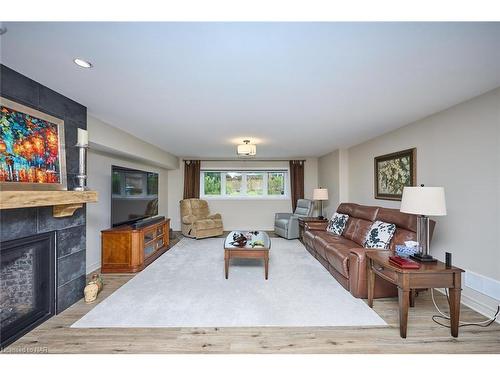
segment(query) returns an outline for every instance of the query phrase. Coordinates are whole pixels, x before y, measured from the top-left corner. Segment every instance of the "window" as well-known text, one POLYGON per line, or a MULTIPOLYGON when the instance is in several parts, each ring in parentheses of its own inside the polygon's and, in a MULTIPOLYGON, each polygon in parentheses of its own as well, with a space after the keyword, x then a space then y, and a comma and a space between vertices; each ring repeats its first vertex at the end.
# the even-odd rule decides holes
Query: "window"
POLYGON ((202 186, 203 188, 203 195, 221 195, 221 176, 220 172, 204 172, 204 177, 202 186))
POLYGON ((263 199, 267 198, 276 199, 287 198, 287 180, 287 172, 282 170, 272 171, 247 171, 226 170, 222 171, 201 171, 201 187, 202 197, 207 198, 220 198, 224 199, 241 198, 248 198, 263 199))

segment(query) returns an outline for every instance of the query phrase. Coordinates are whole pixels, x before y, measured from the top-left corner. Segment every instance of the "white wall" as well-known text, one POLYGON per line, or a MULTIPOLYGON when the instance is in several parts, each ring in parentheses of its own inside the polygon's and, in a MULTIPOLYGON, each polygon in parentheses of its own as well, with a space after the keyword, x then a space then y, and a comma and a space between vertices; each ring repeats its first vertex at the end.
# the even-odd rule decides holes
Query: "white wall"
POLYGON ((100 231, 110 227, 111 193, 111 166, 115 165, 159 173, 159 199, 158 214, 168 217, 168 174, 166 169, 159 166, 178 165, 178 161, 172 160, 172 155, 162 151, 164 155, 157 150, 148 148, 153 146, 120 130, 89 116, 87 124, 93 124, 88 128, 91 145, 88 155, 88 187, 99 192, 99 199, 97 203, 87 204, 86 244, 87 248, 86 257, 87 273, 94 271, 101 266, 101 250, 100 231), (124 141, 123 152, 114 148, 120 145, 115 142, 118 138, 124 141), (137 158, 132 155, 132 159, 126 156, 132 151, 141 157, 137 158), (142 152, 146 149, 153 150, 154 153, 142 152), (102 147, 94 147, 97 143, 102 147), (112 147, 108 147, 108 141, 112 147), (149 156, 152 160, 148 161, 149 156))
POLYGON ((179 159, 175 156, 159 148, 117 128, 89 115, 87 118, 87 129, 89 133, 89 142, 91 149, 103 152, 124 158, 168 169, 174 169, 179 167, 179 159))
MULTIPOLYGON (((435 235, 431 245, 431 254, 444 261, 444 251, 452 252, 454 265, 500 282, 500 244, 498 237, 500 230, 500 89, 498 89, 356 146, 352 147, 348 150, 349 167, 349 199, 355 203, 399 208, 400 202, 374 199, 374 157, 385 154, 413 147, 417 147, 417 183, 429 186, 445 186, 448 216, 434 218, 437 222, 435 235)), ((472 303, 486 304, 496 309, 496 302, 466 288, 464 295, 472 303)))
MULTIPOLYGON (((225 230, 251 229, 262 230, 274 230, 274 214, 278 212, 291 212, 291 203, 290 199, 262 200, 254 200, 237 199, 231 200, 225 199, 208 199, 210 211, 213 213, 221 213, 225 230)), ((179 202, 183 197, 183 160, 179 169, 168 172, 169 188, 169 216, 172 220, 172 227, 176 230, 180 230, 180 221, 179 202)), ((202 161, 202 169, 232 168, 236 169, 243 168, 259 168, 263 169, 270 168, 279 168, 288 169, 288 162, 272 161, 265 162, 248 160, 242 161, 202 161)), ((312 199, 313 189, 318 185, 318 162, 317 158, 306 158, 304 174, 305 184, 305 198, 312 199)))
POLYGON ((323 202, 323 216, 330 218, 340 203, 340 197, 339 193, 340 189, 340 164, 339 149, 332 152, 319 158, 318 164, 319 186, 328 189, 329 195, 329 200, 323 202))

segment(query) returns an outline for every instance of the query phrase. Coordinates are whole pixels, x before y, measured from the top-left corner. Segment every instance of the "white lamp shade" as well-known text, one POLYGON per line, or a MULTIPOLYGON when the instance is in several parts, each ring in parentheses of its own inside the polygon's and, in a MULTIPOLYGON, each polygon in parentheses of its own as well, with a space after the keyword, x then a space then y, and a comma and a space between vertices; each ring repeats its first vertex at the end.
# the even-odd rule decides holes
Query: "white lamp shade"
POLYGON ((248 156, 252 156, 256 155, 256 145, 248 144, 239 144, 237 147, 237 154, 239 155, 248 156))
POLYGON ((444 187, 404 187, 403 191, 400 211, 406 213, 429 216, 443 216, 447 214, 444 187))
POLYGON ((318 188, 313 190, 313 200, 328 200, 328 189, 324 188, 318 188))

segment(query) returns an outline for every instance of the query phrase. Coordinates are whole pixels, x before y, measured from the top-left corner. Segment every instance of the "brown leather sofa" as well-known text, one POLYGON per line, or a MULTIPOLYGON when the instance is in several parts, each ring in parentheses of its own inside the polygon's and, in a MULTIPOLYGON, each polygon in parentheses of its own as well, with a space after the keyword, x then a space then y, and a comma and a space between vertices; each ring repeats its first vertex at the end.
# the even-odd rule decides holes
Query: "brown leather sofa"
MULTIPOLYGON (((396 244, 402 244, 409 240, 416 241, 416 216, 402 213, 398 210, 372 206, 366 206, 350 203, 341 203, 336 211, 350 216, 341 237, 326 231, 327 223, 306 223, 303 240, 306 248, 336 279, 344 288, 350 291, 352 295, 358 298, 367 298, 367 279, 365 249, 363 245, 366 235, 374 221, 378 220, 396 224, 396 231, 389 245, 389 250, 394 251, 396 244)), ((375 298, 397 296, 397 288, 381 278, 377 278, 375 285, 375 298)), ((434 228, 435 222, 431 220, 430 225, 431 236, 434 228)))

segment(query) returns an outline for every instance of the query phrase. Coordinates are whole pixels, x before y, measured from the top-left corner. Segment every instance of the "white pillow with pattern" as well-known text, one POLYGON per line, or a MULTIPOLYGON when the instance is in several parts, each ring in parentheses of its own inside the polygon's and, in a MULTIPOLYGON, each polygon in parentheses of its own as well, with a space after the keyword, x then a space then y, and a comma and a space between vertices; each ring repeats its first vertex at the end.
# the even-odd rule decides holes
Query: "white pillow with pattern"
POLYGON ((326 230, 329 232, 340 236, 342 233, 345 227, 349 217, 350 216, 346 214, 342 214, 335 212, 329 222, 326 230))
POLYGON ((366 236, 364 244, 364 248, 384 249, 388 248, 391 240, 396 230, 396 226, 397 225, 380 221, 375 221, 372 225, 366 236))

